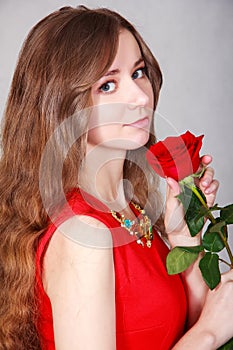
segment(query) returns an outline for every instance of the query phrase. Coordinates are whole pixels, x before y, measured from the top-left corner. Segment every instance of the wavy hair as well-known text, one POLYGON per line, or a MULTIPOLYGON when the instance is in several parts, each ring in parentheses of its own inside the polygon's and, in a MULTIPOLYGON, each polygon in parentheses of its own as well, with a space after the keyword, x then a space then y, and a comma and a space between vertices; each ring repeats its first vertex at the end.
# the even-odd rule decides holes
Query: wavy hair
MULTIPOLYGON (((122 28, 129 30, 137 40, 147 67, 147 73, 153 88, 155 105, 157 104, 162 78, 159 66, 148 47, 133 26, 117 13, 104 8, 93 10, 81 6, 77 8, 65 7, 47 16, 32 28, 21 50, 15 71, 3 119, 2 138, 2 154, 0 162, 0 320, 0 350, 24 350, 41 349, 36 327, 35 272, 35 255, 39 240, 48 227, 48 214, 44 207, 41 196, 39 172, 42 155, 48 141, 58 126, 70 116, 92 104, 90 91, 93 84, 108 70, 114 59, 117 50, 119 33, 122 28)), ((133 184, 135 198, 143 206, 149 198, 150 207, 161 212, 161 207, 157 177, 151 172, 146 164, 144 154, 139 151, 131 151, 130 161, 126 161, 124 167, 125 177, 133 184), (141 159, 143 172, 133 161, 135 156, 141 159)), ((88 118, 80 118, 77 122, 82 134, 69 151, 64 162, 62 177, 64 194, 77 185, 78 170, 85 155, 86 149, 88 118)), ((57 187, 61 185, 48 179, 45 190, 50 201, 49 210, 57 207, 60 200, 57 187)), ((51 168, 55 160, 63 157, 69 130, 63 130, 63 134, 59 136, 53 146, 56 151, 56 159, 51 159, 51 168)), ((162 216, 157 220, 157 225, 163 233, 162 216)), ((152 132, 146 148, 156 141, 152 132)))

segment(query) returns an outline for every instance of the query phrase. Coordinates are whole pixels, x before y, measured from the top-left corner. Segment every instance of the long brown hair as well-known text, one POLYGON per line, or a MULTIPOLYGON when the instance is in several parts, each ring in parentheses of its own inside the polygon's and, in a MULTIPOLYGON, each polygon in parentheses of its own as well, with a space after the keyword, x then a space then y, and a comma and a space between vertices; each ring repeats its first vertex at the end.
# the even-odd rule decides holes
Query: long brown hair
MULTIPOLYGON (((153 87, 156 106, 162 81, 161 73, 158 64, 143 40, 133 26, 118 14, 107 9, 90 10, 83 6, 76 8, 66 7, 49 15, 38 23, 30 32, 22 48, 14 75, 3 121, 2 144, 2 155, 0 163, 0 330, 0 350, 40 349, 39 338, 35 325, 36 320, 35 283, 35 254, 40 237, 46 231, 48 224, 48 215, 42 203, 39 182, 39 171, 42 154, 49 139, 58 125, 76 112, 91 105, 90 90, 93 84, 105 73, 112 63, 117 50, 119 31, 123 28, 128 29, 137 40, 147 67, 147 73, 153 87)), ((144 205, 150 192, 154 194, 150 198, 151 208, 160 210, 159 196, 157 179, 144 164, 144 172, 148 172, 150 179, 149 184, 139 167, 134 165, 133 161, 126 161, 124 169, 126 178, 132 183, 137 201, 144 205)), ((65 194, 77 184, 78 169, 85 155, 88 119, 80 118, 78 125, 83 131, 81 136, 68 153, 63 166, 63 185, 65 194)), ((46 186, 52 206, 60 201, 56 196, 56 183, 51 184, 48 179, 46 186)), ((62 156, 61 142, 54 145, 57 157, 62 156)), ((153 132, 146 146, 147 148, 156 141, 153 132)), ((135 152, 140 159, 145 159, 144 155, 132 150, 132 160, 135 152)), ((66 136, 63 135, 62 145, 66 142, 66 136)), ((162 221, 158 220, 162 231, 162 221)))

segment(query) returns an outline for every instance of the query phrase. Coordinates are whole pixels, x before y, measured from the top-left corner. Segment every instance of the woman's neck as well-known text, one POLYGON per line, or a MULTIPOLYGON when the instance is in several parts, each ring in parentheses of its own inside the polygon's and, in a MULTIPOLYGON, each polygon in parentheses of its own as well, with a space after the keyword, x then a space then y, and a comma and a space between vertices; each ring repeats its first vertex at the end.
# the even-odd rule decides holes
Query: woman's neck
POLYGON ((87 192, 91 194, 113 210, 118 211, 122 211, 127 206, 127 202, 125 196, 123 178, 123 169, 126 153, 124 150, 113 150, 105 147, 97 146, 87 150, 85 161, 79 173, 79 185, 87 192))

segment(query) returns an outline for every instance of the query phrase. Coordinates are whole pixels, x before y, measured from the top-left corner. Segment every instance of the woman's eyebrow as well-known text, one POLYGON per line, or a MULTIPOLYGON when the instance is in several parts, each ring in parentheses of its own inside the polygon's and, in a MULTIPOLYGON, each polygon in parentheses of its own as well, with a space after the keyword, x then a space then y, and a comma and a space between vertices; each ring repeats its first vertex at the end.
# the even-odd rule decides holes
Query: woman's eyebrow
MULTIPOLYGON (((104 74, 104 77, 109 76, 115 75, 120 73, 120 69, 116 69, 109 71, 104 74)), ((134 63, 133 68, 137 67, 140 63, 144 62, 144 59, 141 57, 134 63)))
POLYGON ((143 62, 144 64, 144 60, 141 56, 135 63, 133 67, 134 68, 138 66, 139 64, 143 62))

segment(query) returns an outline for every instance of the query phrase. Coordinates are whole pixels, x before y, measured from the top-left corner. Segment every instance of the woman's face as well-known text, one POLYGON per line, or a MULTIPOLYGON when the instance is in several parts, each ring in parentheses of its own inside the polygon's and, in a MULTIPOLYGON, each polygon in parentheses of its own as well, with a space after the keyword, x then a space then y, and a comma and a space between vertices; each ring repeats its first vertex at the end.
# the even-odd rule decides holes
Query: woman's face
POLYGON ((148 141, 151 122, 153 115, 153 106, 154 102, 152 86, 145 72, 145 64, 142 58, 141 52, 137 42, 133 35, 128 30, 122 30, 119 35, 119 46, 114 60, 108 72, 93 85, 91 93, 93 104, 93 109, 89 125, 88 140, 89 147, 99 145, 106 147, 125 149, 135 149, 142 146, 148 141))

